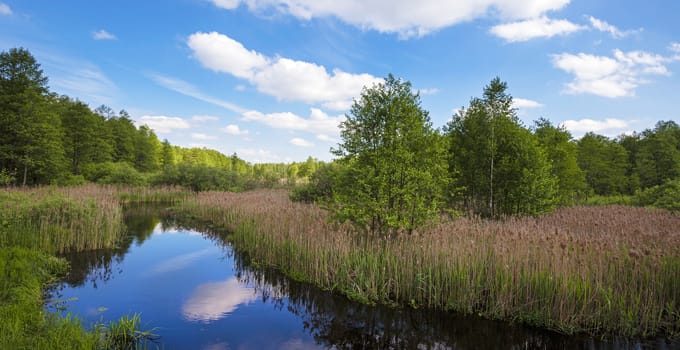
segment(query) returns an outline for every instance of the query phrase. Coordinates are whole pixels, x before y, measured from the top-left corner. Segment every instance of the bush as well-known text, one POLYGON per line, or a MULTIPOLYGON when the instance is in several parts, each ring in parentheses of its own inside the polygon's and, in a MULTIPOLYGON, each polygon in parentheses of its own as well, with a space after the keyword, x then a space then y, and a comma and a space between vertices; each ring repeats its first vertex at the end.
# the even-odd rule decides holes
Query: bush
POLYGON ((144 175, 136 170, 131 164, 124 162, 105 162, 103 163, 99 163, 89 164, 83 167, 83 174, 87 180, 102 184, 117 184, 139 186, 148 184, 144 175))
POLYGON ((245 185, 243 177, 233 171, 222 168, 203 165, 183 164, 167 166, 159 173, 154 176, 150 179, 151 184, 156 185, 177 185, 190 188, 195 191, 223 190, 224 191, 238 191, 243 189, 245 185))
POLYGON ((680 211, 680 179, 676 179, 674 180, 668 180, 663 184, 648 188, 644 190, 636 192, 635 197, 637 204, 644 206, 650 206, 675 211, 680 211))

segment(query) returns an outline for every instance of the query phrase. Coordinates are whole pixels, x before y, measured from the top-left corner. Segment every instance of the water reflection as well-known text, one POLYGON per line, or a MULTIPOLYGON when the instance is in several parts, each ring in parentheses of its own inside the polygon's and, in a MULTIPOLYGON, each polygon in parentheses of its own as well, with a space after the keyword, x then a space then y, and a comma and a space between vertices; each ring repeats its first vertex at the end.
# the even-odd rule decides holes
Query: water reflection
POLYGON ((351 302, 344 297, 289 280, 278 272, 253 268, 245 255, 234 252, 220 233, 208 226, 201 227, 200 233, 190 230, 196 223, 183 224, 175 220, 159 220, 159 209, 137 208, 125 214, 129 237, 118 249, 86 252, 70 256, 72 270, 67 279, 69 286, 82 286, 89 281, 95 289, 98 283, 109 285, 94 292, 86 288, 80 289, 81 317, 103 305, 110 308, 106 315, 114 318, 131 311, 142 312, 144 320, 157 327, 167 348, 192 348, 215 349, 249 348, 306 349, 325 348, 348 349, 610 349, 645 348, 678 349, 680 344, 668 344, 663 340, 640 343, 617 339, 605 343, 585 337, 570 337, 502 322, 497 322, 433 311, 368 306, 351 302), (124 266, 127 270, 124 275, 108 283, 111 278, 122 272, 124 266), (144 247, 130 249, 133 244, 144 247), (199 238, 194 235, 200 235, 211 242, 199 238))
POLYGON ((183 316, 190 321, 199 321, 207 323, 220 319, 224 317, 236 309, 240 304, 247 304, 256 300, 257 296, 254 289, 245 287, 235 276, 225 281, 206 283, 198 286, 193 292, 191 296, 182 307, 183 316))
POLYGON ((551 332, 495 321, 443 312, 370 306, 352 302, 341 296, 319 290, 308 285, 292 281, 274 270, 253 269, 241 255, 235 254, 239 280, 254 287, 264 299, 272 301, 280 309, 285 309, 302 318, 304 327, 321 346, 338 349, 545 349, 678 349, 680 344, 670 344, 663 339, 640 342, 617 338, 606 342, 583 336, 564 336, 551 332))

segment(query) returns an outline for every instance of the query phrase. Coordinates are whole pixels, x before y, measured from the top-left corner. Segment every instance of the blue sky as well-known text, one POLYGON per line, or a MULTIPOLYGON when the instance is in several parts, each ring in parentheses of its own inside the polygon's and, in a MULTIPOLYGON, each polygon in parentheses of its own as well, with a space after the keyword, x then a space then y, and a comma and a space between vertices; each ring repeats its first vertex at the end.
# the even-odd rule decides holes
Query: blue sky
POLYGON ((458 107, 465 106, 495 75, 507 82, 522 121, 528 126, 541 116, 570 129, 576 138, 588 130, 609 136, 652 127, 659 120, 680 120, 678 93, 680 89, 680 2, 672 0, 623 1, 549 0, 418 0, 272 0, 74 1, 0 0, 0 45, 3 51, 16 46, 28 48, 42 65, 53 91, 81 99, 93 108, 103 104, 128 111, 137 123, 151 125, 160 138, 185 147, 205 147, 240 156, 250 162, 284 162, 305 160, 309 155, 324 160, 332 159, 328 149, 338 144, 338 125, 362 87, 380 80, 390 73, 408 80, 421 92, 423 107, 429 111, 434 127, 443 127, 458 107))

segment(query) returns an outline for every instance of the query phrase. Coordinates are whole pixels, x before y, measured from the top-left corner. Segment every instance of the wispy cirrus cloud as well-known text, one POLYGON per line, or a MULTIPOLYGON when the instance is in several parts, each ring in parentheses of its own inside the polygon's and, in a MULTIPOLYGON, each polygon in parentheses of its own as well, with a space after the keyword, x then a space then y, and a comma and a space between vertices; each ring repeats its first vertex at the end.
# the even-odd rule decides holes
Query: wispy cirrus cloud
POLYGON ((94 40, 116 40, 117 38, 116 36, 103 29, 99 30, 94 32, 93 31, 92 36, 94 40))
POLYGON ((6 4, 4 3, 0 3, 0 15, 6 15, 8 16, 13 14, 13 12, 10 7, 6 4))
POLYGON ((219 99, 204 93, 197 87, 185 81, 176 78, 155 73, 148 73, 145 75, 157 84, 168 89, 179 93, 226 109, 233 112, 240 113, 246 112, 247 110, 233 103, 219 99))

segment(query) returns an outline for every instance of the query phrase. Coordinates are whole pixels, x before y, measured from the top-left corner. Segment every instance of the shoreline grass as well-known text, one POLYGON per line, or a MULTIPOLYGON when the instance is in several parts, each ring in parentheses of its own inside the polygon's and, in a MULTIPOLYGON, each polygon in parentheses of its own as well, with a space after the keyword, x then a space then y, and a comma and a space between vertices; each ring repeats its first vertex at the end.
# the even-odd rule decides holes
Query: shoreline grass
POLYGON ((123 219, 123 205, 133 203, 172 203, 186 199, 190 192, 177 188, 142 188, 87 185, 72 187, 45 187, 6 189, 0 190, 0 310, 0 349, 96 349, 147 348, 156 338, 151 332, 141 330, 139 316, 126 317, 106 325, 94 324, 88 332, 77 317, 59 315, 45 312, 43 308, 45 290, 68 270, 68 262, 53 255, 62 253, 112 248, 119 244, 127 235, 123 219))
POLYGON ((290 202, 286 191, 256 191, 243 193, 203 192, 177 206, 177 215, 193 217, 230 232, 229 240, 259 265, 277 268, 292 278, 314 284, 324 289, 339 292, 359 302, 428 308, 477 314, 490 319, 508 320, 570 334, 581 333, 602 336, 648 337, 663 334, 675 340, 680 335, 680 217, 666 211, 621 206, 564 208, 543 217, 508 218, 498 221, 489 221, 476 218, 459 218, 426 227, 415 234, 386 238, 369 237, 356 233, 351 226, 328 223, 324 211, 313 205, 290 202))

